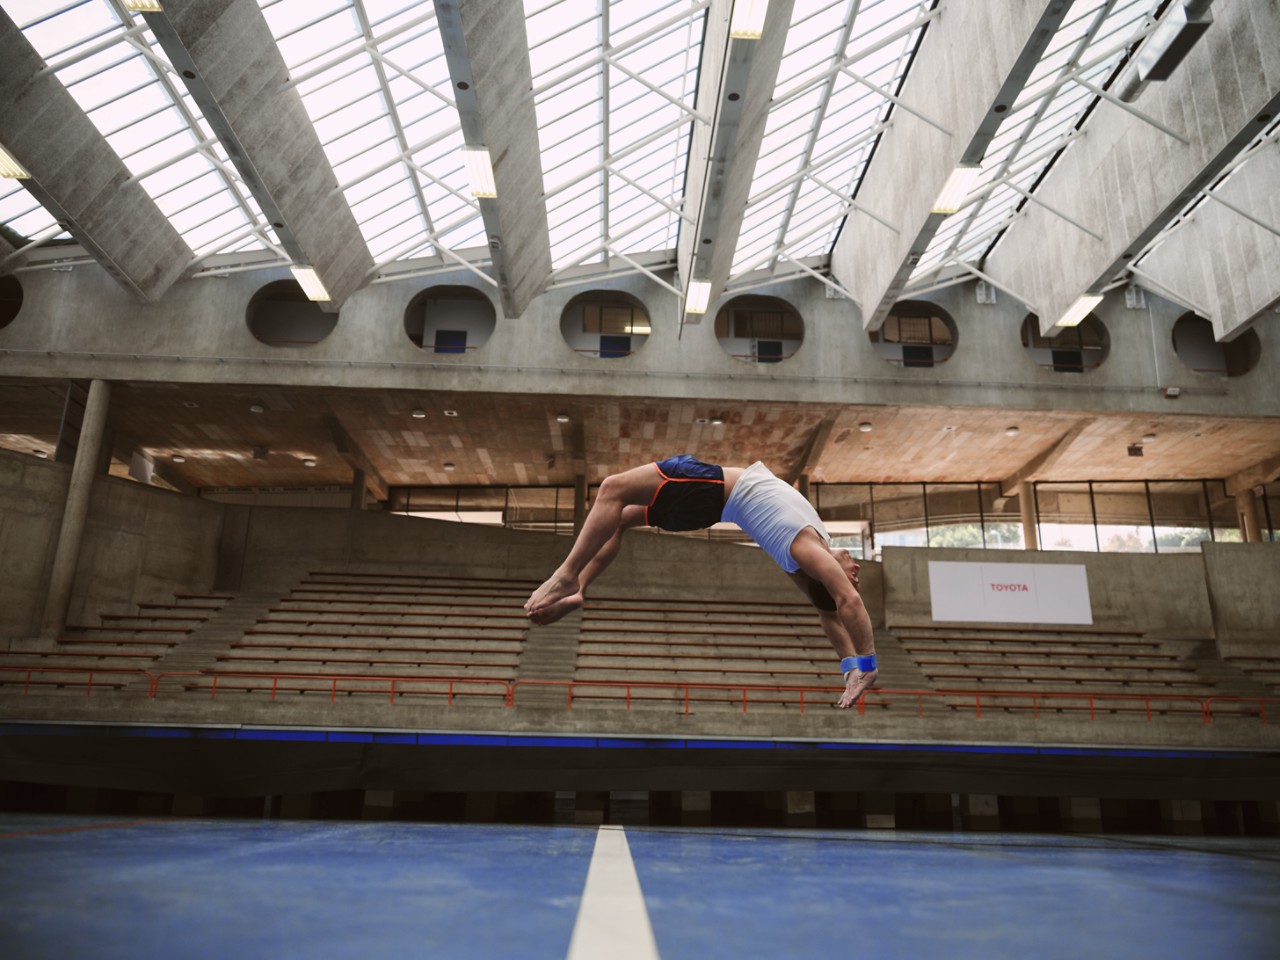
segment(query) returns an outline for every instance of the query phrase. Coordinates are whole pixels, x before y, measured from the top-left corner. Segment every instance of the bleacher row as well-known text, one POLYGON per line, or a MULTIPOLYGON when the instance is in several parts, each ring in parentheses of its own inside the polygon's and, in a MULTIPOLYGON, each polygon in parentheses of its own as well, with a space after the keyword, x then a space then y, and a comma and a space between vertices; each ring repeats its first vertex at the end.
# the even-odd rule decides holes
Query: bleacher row
MULTIPOLYGON (((99 624, 72 627, 55 645, 28 641, 0 654, 0 686, 11 692, 134 689, 151 696, 342 699, 375 695, 392 702, 488 701, 508 705, 541 702, 699 713, 726 711, 802 711, 831 702, 840 690, 834 656, 807 602, 787 599, 744 601, 594 595, 583 612, 571 674, 555 680, 521 678, 521 663, 531 639, 521 605, 535 581, 317 570, 284 596, 263 604, 250 625, 228 637, 212 629, 231 596, 179 594, 171 602, 140 604, 134 613, 103 613, 99 624), (555 697, 534 697, 536 688, 553 689, 555 697)), ((1005 712, 1180 715, 1204 719, 1205 703, 1212 700, 1214 716, 1265 717, 1266 701, 1253 692, 1239 699, 1186 653, 1191 647, 1127 632, 1072 628, 960 629, 929 624, 896 624, 876 636, 886 683, 866 700, 866 710, 921 714, 1005 712)), ((1280 658, 1239 658, 1231 665, 1274 695, 1280 695, 1280 658)))

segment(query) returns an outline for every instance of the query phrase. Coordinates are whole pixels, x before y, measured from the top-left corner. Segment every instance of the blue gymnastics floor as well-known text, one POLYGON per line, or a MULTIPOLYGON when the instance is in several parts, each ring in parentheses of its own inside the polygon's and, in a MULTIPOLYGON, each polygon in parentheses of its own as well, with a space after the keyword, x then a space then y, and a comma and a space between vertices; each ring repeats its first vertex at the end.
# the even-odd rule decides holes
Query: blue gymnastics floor
MULTIPOLYGON (((767 957, 965 958, 969 957, 1280 958, 1280 840, 650 828, 630 827, 623 834, 639 886, 635 907, 648 916, 655 952, 666 960, 767 957)), ((117 821, 100 818, 0 815, 0 957, 17 958, 216 957, 568 957, 597 846, 596 828, 439 824, 163 820, 117 821)), ((621 893, 607 892, 592 902, 616 910, 621 893)), ((582 952, 579 956, 621 957, 625 948, 582 952)), ((623 935, 610 914, 604 921, 605 936, 623 935)))

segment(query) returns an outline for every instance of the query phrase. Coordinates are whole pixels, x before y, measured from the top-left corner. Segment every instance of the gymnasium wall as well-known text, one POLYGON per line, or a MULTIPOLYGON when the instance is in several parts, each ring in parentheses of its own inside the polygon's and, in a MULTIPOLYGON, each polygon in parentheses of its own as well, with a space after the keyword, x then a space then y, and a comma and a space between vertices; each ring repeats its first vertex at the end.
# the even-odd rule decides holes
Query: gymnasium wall
MULTIPOLYGON (((212 586, 223 507, 217 504, 105 476, 95 481, 68 618, 70 623, 97 623, 97 614, 106 609, 125 613, 137 602, 164 600, 175 591, 203 591, 212 586)), ((24 636, 36 633, 43 608, 46 581, 57 539, 71 466, 0 450, 0 636, 24 636)))
POLYGON ((1280 551, 1275 544, 1257 543, 1253 544, 1204 544, 1202 548, 1207 581, 1213 604, 1213 616, 1220 654, 1224 656, 1280 655, 1280 551))
MULTIPOLYGON (((1033 553, 963 549, 929 549, 886 547, 883 554, 886 614, 889 625, 929 623, 931 619, 930 587, 928 565, 931 560, 995 563, 1080 564, 1085 567, 1095 628, 1112 630, 1140 630, 1157 637, 1172 639, 1207 639, 1215 634, 1204 558, 1197 553, 1162 555, 1052 551, 1033 553)), ((1235 545, 1220 545, 1228 554, 1235 545)))

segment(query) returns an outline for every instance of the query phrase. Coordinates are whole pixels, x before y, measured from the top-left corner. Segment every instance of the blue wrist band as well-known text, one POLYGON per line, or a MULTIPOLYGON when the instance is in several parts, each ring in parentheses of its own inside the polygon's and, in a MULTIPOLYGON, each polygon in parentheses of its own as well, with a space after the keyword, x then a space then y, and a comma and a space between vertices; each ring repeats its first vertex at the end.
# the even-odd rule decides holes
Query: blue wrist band
POLYGON ((857 669, 863 673, 870 673, 877 669, 876 655, 874 653, 868 656, 859 656, 855 658, 857 669))
POLYGON ((847 674, 857 668, 857 657, 850 657, 846 657, 841 660, 840 667, 842 674, 847 674))

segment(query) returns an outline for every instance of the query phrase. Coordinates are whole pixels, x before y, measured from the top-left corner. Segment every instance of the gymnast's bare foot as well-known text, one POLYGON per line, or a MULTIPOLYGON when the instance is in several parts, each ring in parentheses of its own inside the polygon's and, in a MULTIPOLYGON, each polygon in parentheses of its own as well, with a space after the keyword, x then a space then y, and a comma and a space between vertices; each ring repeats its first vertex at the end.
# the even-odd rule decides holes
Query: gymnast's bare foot
POLYGON ((842 709, 847 709, 853 706, 864 697, 871 687, 875 684, 878 672, 873 670, 867 673, 851 672, 846 681, 846 689, 835 706, 842 709))
POLYGON ((577 580, 566 576, 558 571, 536 589, 524 605, 524 609, 527 615, 531 616, 542 609, 581 592, 581 588, 577 580))
POLYGON ((583 595, 579 592, 548 605, 539 608, 528 614, 528 619, 533 623, 540 626, 554 623, 582 606, 584 601, 583 595))

